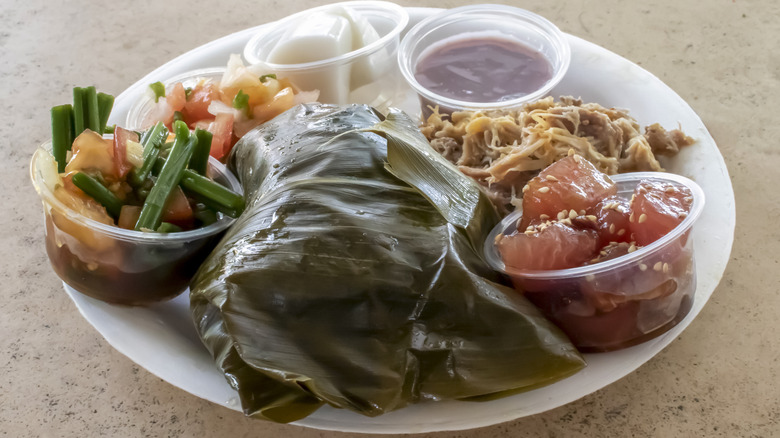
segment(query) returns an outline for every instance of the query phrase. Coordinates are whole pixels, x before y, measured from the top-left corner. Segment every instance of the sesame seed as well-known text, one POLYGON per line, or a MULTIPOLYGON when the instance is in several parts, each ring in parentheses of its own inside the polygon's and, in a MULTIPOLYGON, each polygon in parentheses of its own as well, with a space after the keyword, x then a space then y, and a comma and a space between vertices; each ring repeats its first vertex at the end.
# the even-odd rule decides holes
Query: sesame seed
POLYGON ((527 184, 522 188, 522 192, 524 193, 527 192, 530 188, 528 184, 527 184))
POLYGON ((567 213, 565 210, 560 212, 557 215, 557 220, 562 220, 567 217, 567 213))
POLYGON ((540 216, 540 220, 545 221, 549 219, 549 215, 545 214, 541 214, 540 216))
POLYGON ((573 159, 577 164, 581 163, 581 157, 578 155, 573 155, 573 159))
POLYGON ((687 196, 682 199, 687 203, 691 203, 693 200, 693 198, 689 196, 687 196))
POLYGON ((569 226, 573 226, 572 225, 571 219, 567 218, 564 219, 559 222, 561 223, 569 226))
POLYGON ((546 180, 553 182, 557 182, 558 180, 555 176, 551 175, 546 175, 546 180))
POLYGON ((648 267, 646 264, 642 263, 641 262, 638 266, 641 271, 646 271, 648 267))
POLYGON ((546 186, 538 189, 538 192, 541 193, 546 193, 550 191, 550 188, 546 186))
POLYGON ((533 230, 526 230, 524 233, 524 234, 529 235, 535 234, 535 231, 533 230))
POLYGON ((653 267, 654 270, 660 272, 662 269, 663 263, 659 261, 653 267))
POLYGON ((569 219, 573 219, 577 217, 577 215, 578 215, 576 211, 572 209, 572 210, 569 211, 568 215, 569 219))
POLYGON ((633 244, 631 244, 626 252, 631 253, 637 250, 637 247, 633 244))
POLYGON ((689 214, 685 212, 682 212, 678 213, 678 218, 683 219, 685 219, 688 215, 689 214))
POLYGON ((586 218, 587 219, 593 222, 595 222, 597 221, 597 217, 594 215, 587 215, 586 218))
POLYGON ((585 276, 586 281, 591 282, 595 280, 595 276, 593 274, 589 274, 585 276))
POLYGON ((667 263, 663 263, 662 269, 664 273, 668 273, 669 271, 669 264, 667 263))
POLYGON ((626 231, 625 229, 620 229, 619 231, 618 229, 617 235, 620 236, 624 235, 626 231))
POLYGON ((645 222, 647 219, 647 215, 643 213, 639 217, 638 222, 641 223, 645 222))
POLYGON ((614 224, 610 224, 609 228, 609 232, 612 234, 616 233, 615 232, 615 226, 614 224))
POLYGON ((567 153, 567 156, 573 156, 575 153, 574 149, 572 148, 570 148, 567 153))
POLYGON ((665 192, 668 194, 674 193, 676 190, 674 186, 670 186, 665 189, 665 192))
POLYGON ((632 212, 629 217, 629 222, 633 223, 634 221, 634 215, 632 212))
POLYGON ((531 231, 535 228, 533 227, 535 226, 531 225, 527 227, 526 230, 527 231, 531 231))
POLYGON ((583 216, 587 213, 586 212, 585 210, 580 210, 578 213, 583 216))

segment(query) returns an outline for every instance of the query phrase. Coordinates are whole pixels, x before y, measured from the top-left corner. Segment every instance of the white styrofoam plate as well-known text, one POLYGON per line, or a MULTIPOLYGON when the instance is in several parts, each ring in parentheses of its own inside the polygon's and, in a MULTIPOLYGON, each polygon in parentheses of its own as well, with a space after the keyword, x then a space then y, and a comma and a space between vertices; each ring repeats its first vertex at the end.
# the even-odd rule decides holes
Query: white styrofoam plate
MULTIPOLYGON (((705 191, 707 202, 694 234, 698 283, 692 310, 682 322, 665 334, 637 346, 615 352, 585 355, 588 367, 569 378, 536 390, 488 402, 445 401, 415 405, 372 419, 349 411, 325 407, 295 424, 320 429, 374 433, 412 433, 473 428, 499 423, 542 412, 567 404, 612 383, 635 370, 672 342, 699 313, 720 281, 728 261, 734 236, 735 218, 734 193, 725 163, 714 141, 699 118, 685 101, 656 77, 629 61, 603 48, 573 36, 567 36, 573 52, 571 66, 563 81, 553 90, 552 95, 572 95, 607 106, 627 108, 642 125, 658 122, 667 127, 679 127, 698 141, 665 165, 668 171, 681 174, 698 182, 705 191)), ((87 297, 66 286, 66 290, 82 314, 114 348, 162 379, 194 395, 240 411, 237 394, 229 385, 198 337, 190 316, 188 294, 183 294, 171 301, 146 308, 131 308, 110 305, 87 297)), ((141 95, 148 84, 194 69, 226 65, 229 53, 241 53, 245 44, 262 26, 258 26, 213 41, 176 58, 147 75, 117 97, 111 122, 124 121, 130 107, 141 95)), ((422 8, 409 8, 410 26, 437 10, 422 8)))

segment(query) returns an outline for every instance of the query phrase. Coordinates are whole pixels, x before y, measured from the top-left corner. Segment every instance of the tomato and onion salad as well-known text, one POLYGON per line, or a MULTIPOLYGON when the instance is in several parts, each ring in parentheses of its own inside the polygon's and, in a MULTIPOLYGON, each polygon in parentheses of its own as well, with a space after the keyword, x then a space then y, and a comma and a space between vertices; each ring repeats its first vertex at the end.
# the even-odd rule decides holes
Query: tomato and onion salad
POLYGON ((224 161, 237 140, 250 130, 298 104, 316 101, 320 91, 300 91, 288 78, 279 78, 274 74, 260 74, 245 66, 238 55, 231 55, 226 69, 208 69, 174 78, 165 83, 155 82, 149 86, 155 99, 140 122, 141 126, 147 126, 158 121, 171 128, 173 121, 182 120, 192 129, 199 128, 213 133, 210 154, 219 160, 224 161))

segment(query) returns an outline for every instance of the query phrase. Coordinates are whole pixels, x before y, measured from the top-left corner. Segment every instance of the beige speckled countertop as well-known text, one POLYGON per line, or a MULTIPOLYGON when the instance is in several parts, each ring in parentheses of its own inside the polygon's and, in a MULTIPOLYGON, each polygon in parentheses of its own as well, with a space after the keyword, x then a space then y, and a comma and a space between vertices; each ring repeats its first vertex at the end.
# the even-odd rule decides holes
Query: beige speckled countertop
MULTIPOLYGON (((737 199, 737 225, 733 252, 723 280, 702 312, 676 341, 635 372, 605 388, 568 405, 538 415, 482 429, 423 436, 496 437, 672 437, 780 437, 780 344, 777 332, 780 322, 780 232, 772 220, 780 211, 777 189, 780 185, 780 128, 776 108, 780 98, 780 3, 773 0, 650 0, 641 2, 580 0, 563 2, 513 2, 548 18, 566 31, 607 48, 653 72, 693 106, 716 139, 729 169, 737 199)), ((69 100, 71 86, 92 84, 116 95, 151 70, 190 49, 229 33, 279 18, 323 1, 140 1, 101 3, 84 1, 4 0, 0 5, 3 28, 0 32, 0 75, 6 122, 0 129, 5 212, 2 216, 2 315, 0 319, 0 437, 336 437, 342 434, 251 420, 238 413, 197 398, 157 378, 113 349, 80 315, 49 266, 43 247, 40 205, 28 179, 28 162, 34 148, 49 136, 49 107, 69 100)), ((455 6, 474 2, 426 0, 405 6, 455 6)))

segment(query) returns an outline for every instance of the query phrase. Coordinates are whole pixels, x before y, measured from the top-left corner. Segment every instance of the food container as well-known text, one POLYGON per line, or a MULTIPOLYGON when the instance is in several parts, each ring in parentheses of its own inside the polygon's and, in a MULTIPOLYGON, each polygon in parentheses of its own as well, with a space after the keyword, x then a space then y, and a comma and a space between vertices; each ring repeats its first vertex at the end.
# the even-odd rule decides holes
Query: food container
POLYGON ((693 240, 690 234, 704 206, 704 193, 696 183, 682 176, 655 172, 640 172, 610 176, 618 187, 618 195, 629 200, 636 186, 642 179, 654 179, 687 187, 693 193, 693 202, 686 218, 673 230, 658 240, 629 254, 599 263, 568 269, 541 271, 518 270, 507 267, 502 260, 495 243, 498 234, 512 234, 523 211, 518 210, 509 215, 491 231, 485 243, 484 253, 489 264, 495 269, 509 276, 517 290, 521 292, 570 337, 574 345, 583 352, 611 351, 640 343, 664 333, 681 321, 692 307, 696 285, 693 240))
MULTIPOLYGON (((125 124, 124 126, 128 129, 144 130, 154 125, 156 122, 153 117, 156 102, 152 93, 149 89, 133 104, 128 112, 125 124)), ((193 88, 202 80, 220 81, 226 70, 226 67, 214 67, 210 68, 199 69, 186 72, 173 77, 163 82, 166 89, 166 93, 170 92, 175 83, 181 82, 185 88, 193 88)))
MULTIPOLYGON (((522 9, 503 5, 482 4, 456 8, 431 16, 414 26, 405 36, 399 48, 398 61, 402 75, 412 89, 419 95, 424 118, 431 113, 430 107, 439 106, 440 112, 445 113, 461 110, 492 110, 518 107, 545 96, 559 83, 567 71, 570 61, 570 48, 565 36, 553 23, 538 15, 522 9), (474 101, 479 94, 473 87, 484 85, 491 87, 504 87, 504 84, 496 84, 495 78, 480 77, 484 73, 495 75, 498 70, 493 64, 497 57, 486 59, 485 68, 468 72, 464 75, 481 75, 466 82, 458 82, 459 87, 451 89, 446 96, 440 91, 433 90, 433 86, 421 83, 420 68, 428 57, 440 52, 448 45, 461 44, 482 39, 498 41, 525 48, 539 62, 546 60, 549 64, 549 69, 544 78, 518 82, 517 86, 530 87, 520 91, 506 91, 507 95, 496 94, 492 100, 474 101)), ((525 54, 520 51, 507 56, 519 62, 523 62, 525 54)), ((510 76, 517 69, 512 67, 503 77, 510 76)), ((458 71, 464 70, 463 66, 454 66, 458 71)), ((440 77, 432 83, 441 85, 440 77)))
MULTIPOLYGON (((106 302, 127 305, 142 305, 173 298, 185 290, 195 272, 221 236, 234 219, 220 214, 217 222, 199 229, 167 234, 128 230, 98 222, 82 215, 64 204, 56 197, 51 187, 54 170, 48 166, 53 161, 50 142, 38 148, 31 161, 31 180, 43 203, 45 244, 48 256, 54 270, 63 281, 81 293, 106 302)), ((217 160, 210 158, 210 172, 214 180, 240 193, 241 189, 237 179, 217 160)))
POLYGON ((252 37, 245 47, 243 54, 249 64, 262 64, 270 71, 276 72, 279 76, 288 78, 302 90, 320 90, 319 101, 325 103, 345 104, 356 103, 367 104, 384 111, 397 97, 401 82, 396 60, 401 31, 408 25, 409 17, 405 9, 397 4, 381 1, 352 1, 332 4, 310 9, 290 16, 252 37), (347 8, 366 20, 377 31, 378 39, 360 48, 341 55, 315 61, 295 63, 275 63, 269 61, 269 57, 288 32, 300 25, 309 15, 337 10, 333 8, 347 8))

